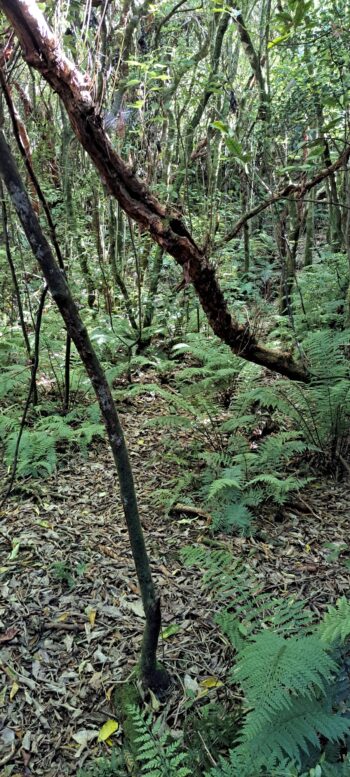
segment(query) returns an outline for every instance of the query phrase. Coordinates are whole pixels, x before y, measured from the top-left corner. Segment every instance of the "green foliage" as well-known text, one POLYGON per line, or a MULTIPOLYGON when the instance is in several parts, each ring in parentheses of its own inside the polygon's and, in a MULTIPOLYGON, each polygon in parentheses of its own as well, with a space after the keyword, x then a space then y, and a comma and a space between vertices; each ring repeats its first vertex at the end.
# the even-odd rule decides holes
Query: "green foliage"
POLYGON ((341 597, 337 602, 335 606, 330 606, 319 626, 319 633, 321 641, 328 644, 343 644, 350 636, 350 603, 345 597, 341 597))
POLYGON ((335 675, 337 666, 317 637, 313 636, 284 638, 272 632, 266 631, 259 634, 240 652, 235 674, 243 689, 247 706, 253 709, 247 713, 241 737, 241 747, 252 753, 267 756, 274 754, 281 758, 285 756, 300 763, 301 751, 308 752, 309 745, 319 746, 319 733, 331 741, 341 739, 349 730, 349 721, 327 709, 324 697, 331 677, 335 675))
POLYGON ((257 450, 262 470, 270 461, 270 466, 279 469, 278 462, 281 462, 281 468, 288 466, 288 460, 307 451, 318 451, 334 469, 347 454, 350 428, 350 414, 348 410, 348 399, 350 386, 347 350, 350 332, 346 330, 339 332, 320 330, 308 334, 302 342, 306 361, 313 376, 311 383, 307 386, 279 378, 267 387, 257 380, 246 390, 238 393, 231 404, 234 419, 227 422, 225 428, 229 430, 239 428, 235 419, 244 418, 246 426, 252 425, 251 409, 258 406, 260 413, 268 413, 277 426, 288 423, 293 428, 269 436, 259 444, 257 450))
POLYGON ((207 777, 348 777, 350 762, 349 758, 344 761, 333 764, 328 762, 322 756, 318 763, 310 769, 305 770, 291 763, 289 759, 284 759, 280 761, 273 755, 267 758, 258 756, 252 758, 246 753, 239 752, 237 748, 230 751, 228 758, 221 758, 218 766, 213 769, 208 773, 207 777))
POLYGON ((315 765, 322 752, 321 738, 329 743, 341 740, 350 733, 350 720, 342 715, 342 700, 349 696, 349 687, 340 668, 344 657, 334 652, 333 646, 349 635, 349 604, 343 599, 325 617, 321 625, 315 628, 314 617, 305 607, 305 602, 290 597, 279 599, 260 592, 258 580, 242 560, 234 559, 229 552, 190 546, 181 553, 184 563, 201 569, 204 588, 222 606, 214 618, 238 655, 231 674, 232 682, 240 684, 244 695, 245 716, 236 747, 231 751, 229 759, 211 772, 212 777, 228 775, 240 777, 244 775, 304 775, 309 753, 313 753, 311 762, 315 765))
POLYGON ((206 478, 210 483, 207 492, 209 503, 215 498, 216 505, 213 511, 213 528, 226 531, 238 528, 244 533, 249 533, 254 515, 254 508, 268 501, 281 506, 294 491, 298 491, 308 482, 308 478, 300 478, 292 474, 285 476, 285 468, 294 456, 306 450, 307 446, 300 438, 299 432, 278 432, 261 441, 253 450, 242 434, 234 433, 230 438, 227 447, 228 452, 236 450, 240 453, 232 453, 228 460, 227 453, 222 457, 206 452, 203 456, 207 464, 206 478))
MULTIPOLYGON (((43 102, 36 78, 29 86, 24 69, 16 67, 17 109, 33 137, 32 160, 50 204, 72 289, 118 400, 154 391, 167 406, 167 413, 152 424, 169 433, 164 444, 171 477, 154 498, 168 509, 177 501, 202 501, 213 517, 212 529, 250 534, 256 516, 288 502, 309 481, 308 456, 330 466, 336 475, 346 469, 350 435, 349 390, 349 277, 346 212, 348 180, 344 168, 304 196, 303 182, 329 165, 348 145, 349 62, 348 9, 344 0, 286 0, 282 3, 242 3, 243 23, 256 51, 262 82, 256 76, 246 43, 238 54, 236 9, 229 9, 230 20, 220 52, 215 37, 227 9, 221 3, 202 3, 198 13, 173 12, 168 2, 153 5, 149 14, 136 3, 130 24, 119 3, 81 3, 74 1, 60 4, 56 24, 73 59, 85 69, 87 57, 98 88, 101 116, 111 111, 115 143, 140 177, 150 182, 163 203, 180 204, 198 246, 206 240, 231 312, 258 339, 274 348, 287 347, 311 370, 312 381, 308 387, 263 375, 259 367, 247 364, 208 333, 207 322, 191 285, 175 294, 181 271, 165 254, 156 290, 151 291, 153 254, 147 233, 132 233, 122 213, 104 196, 97 174, 82 162, 55 96, 43 102), (302 184, 297 216, 290 198, 260 212, 232 242, 224 238, 243 213, 267 196, 267 184, 277 191, 289 181, 302 184), (277 314, 284 259, 279 234, 290 251, 297 226, 301 230, 287 315, 277 314), (304 220, 311 198, 315 216, 311 253, 314 264, 301 270, 304 220), (156 338, 155 349, 140 352, 141 322, 150 300, 154 309, 152 326, 142 330, 142 339, 156 338), (163 378, 167 369, 169 388, 159 387, 153 376, 142 386, 147 370, 163 378), (270 103, 264 106, 261 95, 266 85, 270 103), (338 198, 341 224, 335 222, 338 198), (233 86, 238 112, 232 107, 233 86), (29 93, 33 109, 23 99, 29 93)), ((349 603, 344 599, 333 606, 313 636, 314 618, 302 600, 264 595, 259 579, 249 570, 247 558, 235 560, 225 552, 191 548, 183 556, 203 572, 205 588, 214 598, 215 619, 237 654, 247 714, 238 747, 223 730, 222 745, 232 749, 229 758, 212 770, 212 777, 279 777, 349 775, 350 765, 319 760, 319 734, 331 740, 339 736, 342 721, 331 710, 332 673, 327 665, 346 645, 350 631, 349 603), (309 746, 313 773, 301 753, 309 746)), ((39 408, 30 410, 20 445, 17 476, 42 477, 55 471, 60 457, 84 451, 94 438, 103 436, 98 414, 89 415, 81 403, 91 388, 73 348, 69 388, 74 411, 63 417, 65 378, 65 331, 49 297, 43 316, 38 377, 39 408)), ((30 374, 30 360, 23 345, 6 253, 0 246, 0 438, 4 463, 11 468, 30 374)), ((108 777, 130 773, 179 775, 193 769, 173 743, 135 708, 129 708, 133 724, 133 765, 125 766, 122 754, 99 760, 89 777, 108 777)), ((10 235, 31 349, 36 306, 42 283, 21 231, 9 220, 10 235)), ((215 730, 226 723, 202 711, 198 729, 217 761, 215 730)), ((50 574, 70 588, 79 572, 65 562, 56 562, 50 574)), ((194 759, 199 768, 208 768, 197 740, 194 759)))
POLYGON ((313 617, 304 600, 289 596, 282 600, 260 591, 261 583, 243 560, 234 558, 230 552, 218 550, 211 550, 199 547, 189 546, 181 550, 181 557, 186 566, 197 566, 201 572, 204 587, 221 606, 214 618, 236 651, 240 651, 245 644, 247 638, 257 633, 262 626, 273 629, 278 635, 287 636, 311 632, 313 617))
POLYGON ((207 777, 301 777, 299 770, 291 766, 289 761, 277 764, 277 759, 274 755, 267 758, 261 757, 252 758, 246 753, 239 752, 237 749, 232 749, 227 759, 221 758, 218 766, 210 770, 207 777))
POLYGON ((96 759, 93 765, 92 765, 86 769, 79 769, 77 773, 77 777, 122 777, 126 777, 127 773, 122 753, 118 753, 117 751, 113 751, 110 758, 103 757, 96 759))
POLYGON ((345 300, 348 284, 348 276, 349 270, 347 258, 345 253, 337 253, 325 248, 320 259, 311 266, 304 267, 298 275, 298 288, 293 295, 293 304, 294 322, 297 338, 304 338, 310 331, 315 332, 322 330, 327 337, 330 327, 336 326, 338 331, 346 326, 346 311, 345 300))
POLYGON ((3 400, 10 395, 20 397, 23 391, 28 386, 28 369, 22 365, 14 364, 10 366, 3 366, 0 372, 0 400, 3 400))
MULTIPOLYGON (((44 477, 53 473, 57 465, 57 450, 63 446, 77 446, 80 452, 85 452, 88 446, 95 437, 104 437, 104 426, 88 418, 81 418, 81 413, 72 411, 64 417, 56 414, 33 418, 31 427, 24 427, 22 434, 18 453, 17 472, 17 477, 44 477)), ((4 413, 0 415, 0 438, 4 446, 4 459, 9 469, 13 464, 19 431, 19 419, 4 413)), ((37 407, 35 412, 39 413, 41 408, 37 407)))
POLYGON ((52 564, 50 568, 50 571, 54 579, 55 579, 67 585, 70 590, 74 588, 77 582, 77 578, 83 575, 85 570, 85 563, 78 564, 73 568, 69 562, 59 561, 52 564))
POLYGON ((241 712, 239 708, 230 712, 222 705, 217 703, 208 703, 187 715, 185 720, 184 733, 184 743, 190 760, 192 772, 199 777, 212 765, 212 759, 216 760, 220 753, 228 750, 235 742, 240 726, 241 712))
POLYGON ((150 717, 145 717, 137 707, 130 706, 127 712, 132 720, 136 736, 134 743, 136 747, 136 754, 135 759, 140 769, 140 774, 146 777, 168 777, 168 775, 178 775, 178 777, 187 777, 192 773, 186 763, 186 754, 181 751, 180 745, 177 740, 170 741, 168 732, 162 733, 159 722, 152 724, 150 717))
MULTIPOLYGON (((197 488, 213 517, 212 529, 228 531, 238 529, 243 533, 250 533, 254 517, 254 510, 268 501, 280 506, 289 499, 291 494, 304 486, 309 480, 291 473, 286 476, 285 471, 293 460, 311 448, 311 442, 306 442, 300 429, 280 429, 276 422, 274 432, 256 442, 250 442, 249 437, 253 434, 259 418, 250 408, 259 401, 260 405, 284 411, 289 404, 270 387, 265 387, 257 377, 258 369, 249 365, 239 370, 236 357, 229 356, 233 367, 227 367, 227 349, 219 346, 214 340, 208 340, 198 345, 198 338, 192 337, 190 345, 180 344, 175 353, 190 353, 196 360, 196 366, 185 367, 176 372, 177 393, 155 384, 145 384, 133 387, 129 393, 134 397, 150 391, 166 401, 171 413, 154 418, 147 425, 166 428, 171 432, 180 428, 188 431, 194 444, 191 451, 193 471, 193 459, 204 460, 206 467, 201 473, 197 488), (217 395, 218 380, 226 401, 228 395, 230 418, 222 420, 223 410, 217 395), (225 380, 220 367, 223 359, 225 364, 225 380), (254 376, 259 388, 251 388, 254 376)), ((182 469, 190 469, 182 451, 182 469)), ((175 444, 169 436, 168 447, 172 450, 175 444)), ((184 484, 188 491, 188 478, 184 484)))
MULTIPOLYGON (((44 477, 53 473, 56 467, 57 460, 55 440, 42 431, 37 432, 32 430, 24 429, 21 438, 18 455, 17 470, 17 477, 23 477, 27 476, 36 477, 44 477)), ((5 462, 9 468, 13 465, 18 435, 18 430, 9 435, 6 440, 5 451, 5 462)))

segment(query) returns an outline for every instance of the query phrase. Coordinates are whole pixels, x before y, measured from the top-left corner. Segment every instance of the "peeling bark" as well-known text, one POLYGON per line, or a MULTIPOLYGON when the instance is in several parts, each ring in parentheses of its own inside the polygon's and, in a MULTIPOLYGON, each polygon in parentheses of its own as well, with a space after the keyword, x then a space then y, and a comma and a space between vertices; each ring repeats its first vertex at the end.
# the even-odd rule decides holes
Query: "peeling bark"
POLYGON ((236 353, 243 358, 271 369, 292 379, 307 382, 310 375, 303 365, 296 363, 289 353, 271 350, 259 344, 247 325, 241 326, 230 316, 225 298, 216 278, 215 272, 204 252, 197 246, 177 212, 160 203, 145 184, 138 179, 114 150, 102 126, 102 120, 92 99, 92 86, 88 77, 83 75, 65 55, 34 0, 0 0, 0 6, 13 26, 21 44, 25 60, 43 76, 64 103, 74 132, 99 171, 106 186, 128 215, 150 232, 151 237, 183 267, 194 286, 214 333, 236 353))

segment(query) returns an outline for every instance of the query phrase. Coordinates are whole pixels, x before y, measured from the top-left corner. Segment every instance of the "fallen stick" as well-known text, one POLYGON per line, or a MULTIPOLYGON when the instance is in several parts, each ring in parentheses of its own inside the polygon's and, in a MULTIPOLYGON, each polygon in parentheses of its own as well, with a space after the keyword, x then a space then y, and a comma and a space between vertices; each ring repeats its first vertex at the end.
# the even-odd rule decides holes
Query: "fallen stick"
POLYGON ((190 515, 194 515, 205 518, 207 521, 212 522, 212 516, 201 508, 198 508, 192 505, 182 504, 178 503, 178 504, 172 506, 170 513, 185 513, 190 515))

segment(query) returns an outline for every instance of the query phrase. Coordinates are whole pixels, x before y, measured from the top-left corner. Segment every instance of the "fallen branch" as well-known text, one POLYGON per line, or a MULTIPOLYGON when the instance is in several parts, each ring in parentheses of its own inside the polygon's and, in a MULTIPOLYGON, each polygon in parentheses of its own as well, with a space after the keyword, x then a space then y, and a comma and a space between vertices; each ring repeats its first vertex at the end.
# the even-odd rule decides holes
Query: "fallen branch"
POLYGON ((208 513, 202 509, 191 505, 182 504, 178 503, 178 504, 172 506, 170 513, 183 513, 191 515, 195 515, 204 518, 209 522, 213 521, 212 520, 212 516, 208 513))

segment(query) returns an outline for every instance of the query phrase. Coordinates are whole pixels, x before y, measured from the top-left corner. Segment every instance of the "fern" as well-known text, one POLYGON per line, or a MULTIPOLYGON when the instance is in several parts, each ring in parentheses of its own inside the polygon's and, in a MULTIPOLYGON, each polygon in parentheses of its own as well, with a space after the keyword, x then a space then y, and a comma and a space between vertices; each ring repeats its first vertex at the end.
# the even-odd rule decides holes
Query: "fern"
MULTIPOLYGON (((190 547, 182 553, 183 560, 189 565, 197 566, 204 571, 203 583, 216 601, 226 601, 228 606, 217 614, 215 619, 238 653, 237 665, 232 674, 232 680, 241 684, 247 711, 237 747, 231 750, 229 758, 209 773, 211 777, 243 777, 259 777, 277 775, 307 777, 306 765, 311 762, 306 754, 312 750, 311 763, 316 763, 321 751, 320 735, 330 743, 341 740, 350 733, 350 721, 338 712, 344 693, 348 695, 348 677, 341 673, 338 665, 344 657, 329 652, 329 646, 321 641, 322 628, 311 634, 313 615, 305 607, 306 602, 289 597, 283 600, 273 599, 259 591, 259 582, 251 571, 225 551, 190 547)), ((326 634, 328 641, 337 644, 341 617, 349 619, 349 606, 343 601, 331 615, 336 621, 327 622, 330 629, 326 634)), ((325 774, 333 775, 332 766, 321 763, 325 774)), ((340 774, 348 774, 340 765, 340 774)), ((348 635, 345 628, 342 637, 348 635)))
POLYGON ((266 758, 262 757, 252 757, 247 753, 243 753, 237 749, 232 749, 227 759, 221 758, 218 766, 210 770, 207 777, 296 777, 300 776, 300 772, 290 764, 290 760, 283 759, 279 764, 277 758, 274 754, 266 758))
POLYGON ((233 527, 240 528, 243 533, 250 531, 253 518, 251 508, 269 500, 282 505, 288 498, 290 493, 301 489, 310 480, 306 478, 298 478, 291 474, 287 477, 281 471, 295 454, 304 451, 307 446, 296 432, 280 432, 263 441, 255 452, 250 451, 247 442, 239 435, 234 435, 227 449, 233 448, 235 452, 230 458, 228 454, 211 454, 207 452, 203 457, 207 461, 208 473, 212 472, 215 479, 211 479, 206 495, 209 501, 215 498, 219 501, 213 516, 213 529, 219 528, 227 531, 233 527))
POLYGON ((275 633, 286 636, 309 632, 312 624, 312 613, 307 609, 305 601, 292 599, 294 597, 288 597, 286 601, 271 598, 267 595, 256 592, 247 596, 240 594, 234 600, 233 606, 222 610, 216 615, 215 619, 222 631, 229 639, 233 648, 238 652, 242 650, 248 637, 257 632, 263 625, 274 629, 275 633))
POLYGON ((14 364, 9 367, 2 367, 0 374, 0 399, 5 399, 10 393, 12 397, 17 396, 18 398, 22 395, 24 390, 28 388, 29 384, 29 378, 28 367, 21 365, 14 364))
MULTIPOLYGON (((227 533, 234 531, 239 531, 241 535, 246 536, 253 533, 253 524, 255 516, 248 506, 248 500, 246 497, 238 501, 230 500, 229 504, 222 504, 219 510, 215 510, 213 514, 212 527, 214 531, 223 531, 227 533)), ((263 501, 263 496, 260 493, 258 502, 263 501)), ((258 492, 255 489, 254 496, 256 497, 258 492)))
POLYGON ((314 699, 307 699, 300 697, 291 701, 289 707, 270 717, 258 726, 253 718, 254 712, 250 713, 247 717, 241 748, 242 753, 249 752, 264 758, 269 758, 273 753, 280 762, 287 756, 301 765, 303 753, 308 753, 312 744, 320 753, 321 747, 319 736, 321 736, 332 742, 344 739, 350 730, 350 722, 339 714, 329 712, 323 703, 314 699))
POLYGON ((335 663, 330 657, 325 648, 315 636, 293 637, 287 638, 268 630, 260 633, 249 643, 239 655, 239 660, 234 672, 244 691, 248 706, 254 706, 256 711, 249 724, 249 730, 256 733, 263 724, 277 713, 290 706, 290 696, 300 695, 312 698, 314 694, 313 686, 324 692, 330 678, 337 668, 335 663))
POLYGON ((318 764, 309 770, 305 771, 292 763, 289 758, 280 760, 274 755, 266 757, 259 756, 253 757, 246 753, 239 752, 237 748, 230 751, 228 758, 221 758, 218 766, 213 769, 208 773, 207 777, 348 777, 350 770, 350 757, 346 758, 346 762, 332 764, 328 762, 322 757, 318 764))
MULTIPOLYGON (((23 430, 19 447, 16 473, 18 477, 44 477, 50 475, 55 471, 58 459, 57 450, 64 443, 70 445, 77 445, 81 452, 85 450, 95 436, 104 437, 104 428, 102 424, 87 420, 83 420, 74 427, 67 421, 76 422, 76 414, 73 413, 65 418, 56 414, 40 418, 33 423, 32 427, 27 427, 23 430)), ((4 443, 4 460, 8 467, 12 466, 14 459, 19 430, 19 422, 17 417, 6 416, 4 413, 0 418, 0 438, 4 443)))
POLYGON ((93 765, 86 769, 79 769, 77 773, 77 777, 123 777, 127 777, 128 772, 127 771, 122 754, 118 754, 113 751, 110 759, 104 758, 98 758, 93 765))
MULTIPOLYGON (((217 497, 219 493, 229 488, 229 489, 240 490, 241 486, 239 479, 227 476, 225 477, 219 478, 212 482, 209 488, 208 493, 208 498, 209 500, 213 499, 217 497)), ((242 473, 238 469, 238 477, 242 478, 242 473)))
POLYGON ((126 711, 131 720, 133 730, 135 734, 132 744, 135 762, 140 765, 140 774, 146 777, 187 777, 192 773, 186 763, 187 759, 186 753, 181 751, 179 742, 175 740, 171 741, 167 732, 162 733, 158 722, 152 724, 150 716, 146 717, 136 706, 128 705, 126 711))
MULTIPOLYGON (((17 477, 24 477, 28 476, 35 477, 41 477, 49 475, 56 469, 57 457, 54 438, 50 437, 44 432, 36 432, 28 429, 24 429, 22 434, 18 452, 17 469, 17 477)), ((5 462, 10 467, 12 466, 14 459, 18 436, 17 432, 9 435, 6 446, 5 455, 5 462)))
POLYGON ((287 755, 291 759, 301 763, 301 752, 307 752, 311 744, 320 749, 319 734, 331 741, 337 741, 350 732, 350 721, 328 709, 326 695, 331 680, 337 669, 337 665, 318 638, 314 636, 284 638, 272 632, 266 631, 259 634, 241 651, 235 673, 243 688, 247 705, 253 708, 247 715, 242 731, 240 749, 267 757, 274 753, 280 760, 287 755))
POLYGON ((319 626, 318 632, 322 641, 323 642, 329 644, 343 644, 350 636, 350 603, 344 596, 337 601, 336 606, 331 606, 328 610, 319 626))
POLYGON ((261 582, 241 559, 235 559, 230 552, 222 550, 210 550, 205 548, 189 546, 183 549, 180 555, 186 566, 195 566, 201 570, 203 586, 221 606, 220 612, 214 618, 237 651, 241 650, 246 641, 247 637, 257 632, 263 626, 273 628, 277 633, 285 636, 310 632, 314 615, 307 609, 305 600, 288 597, 284 599, 273 598, 260 590, 261 582))

